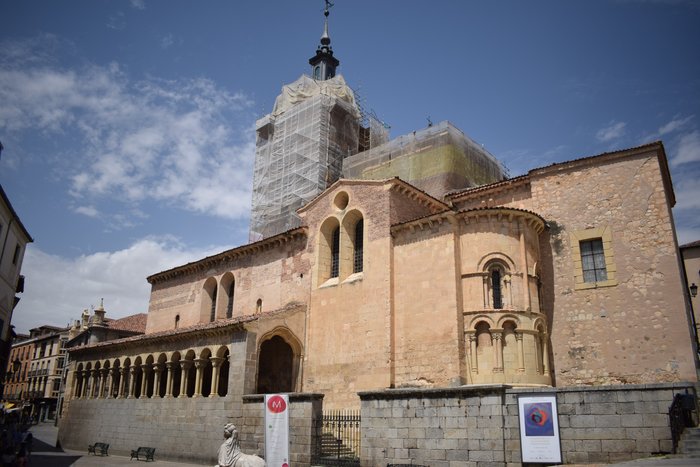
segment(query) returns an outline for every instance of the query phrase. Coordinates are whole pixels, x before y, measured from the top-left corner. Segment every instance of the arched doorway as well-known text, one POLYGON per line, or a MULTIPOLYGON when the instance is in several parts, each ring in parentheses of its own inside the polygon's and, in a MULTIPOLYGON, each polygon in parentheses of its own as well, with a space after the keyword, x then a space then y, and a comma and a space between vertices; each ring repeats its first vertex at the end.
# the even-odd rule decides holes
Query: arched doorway
POLYGON ((294 391, 293 377, 294 371, 294 353, 291 346, 281 337, 276 335, 262 343, 259 356, 258 374, 257 393, 262 394, 294 391))

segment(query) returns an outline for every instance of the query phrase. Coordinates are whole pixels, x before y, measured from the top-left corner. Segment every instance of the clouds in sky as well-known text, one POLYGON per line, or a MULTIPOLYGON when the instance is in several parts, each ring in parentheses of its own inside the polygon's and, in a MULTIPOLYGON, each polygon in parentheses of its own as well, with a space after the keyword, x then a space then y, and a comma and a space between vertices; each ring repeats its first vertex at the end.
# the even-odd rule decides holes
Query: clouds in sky
MULTIPOLYGON (((48 138, 58 135, 74 134, 79 141, 79 153, 64 161, 71 180, 71 192, 76 200, 75 212, 92 217, 100 210, 99 201, 118 200, 131 204, 153 200, 194 212, 230 219, 244 218, 249 210, 254 144, 253 119, 247 112, 253 103, 243 94, 231 93, 205 78, 171 81, 154 78, 134 80, 115 62, 103 67, 89 64, 69 69, 58 66, 45 59, 42 48, 36 43, 13 44, 0 54, 0 127, 10 132, 30 131, 48 138)), ((44 44, 51 44, 54 38, 44 37, 44 44)))
POLYGON ((104 298, 108 318, 119 318, 131 314, 147 312, 150 287, 145 278, 149 275, 223 251, 228 247, 188 248, 172 237, 142 239, 124 249, 111 252, 102 252, 71 258, 48 254, 30 244, 24 257, 23 270, 29 279, 24 294, 13 315, 12 322, 18 331, 23 332, 41 324, 64 326, 72 320, 79 319, 82 310, 99 304, 100 298, 104 298))
POLYGON ((626 126, 626 122, 621 122, 611 121, 607 126, 599 130, 596 134, 596 138, 601 142, 608 142, 619 138, 624 135, 626 126))

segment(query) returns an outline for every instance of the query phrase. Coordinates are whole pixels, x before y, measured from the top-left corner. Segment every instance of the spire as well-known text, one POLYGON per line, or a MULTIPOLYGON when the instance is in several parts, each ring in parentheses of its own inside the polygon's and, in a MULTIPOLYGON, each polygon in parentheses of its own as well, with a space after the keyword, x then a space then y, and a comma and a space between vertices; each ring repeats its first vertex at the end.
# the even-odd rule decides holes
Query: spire
POLYGON ((328 0, 325 0, 325 5, 324 14, 325 18, 324 23, 324 31, 315 55, 308 61, 312 68, 312 77, 316 80, 326 80, 335 76, 335 70, 339 62, 333 55, 332 47, 330 45, 331 41, 328 29, 328 24, 329 8, 334 5, 328 0))

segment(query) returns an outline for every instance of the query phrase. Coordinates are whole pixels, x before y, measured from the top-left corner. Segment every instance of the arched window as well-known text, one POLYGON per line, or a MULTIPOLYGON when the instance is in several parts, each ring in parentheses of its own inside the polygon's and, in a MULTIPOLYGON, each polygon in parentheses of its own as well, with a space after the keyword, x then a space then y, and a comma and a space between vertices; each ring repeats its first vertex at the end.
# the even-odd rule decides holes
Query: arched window
POLYGON ((217 291, 217 287, 215 284, 211 295, 210 320, 208 321, 212 322, 215 320, 216 314, 216 305, 217 291))
POLYGON ((363 224, 363 219, 359 219, 355 225, 354 238, 354 244, 353 267, 353 273, 363 272, 363 233, 364 229, 363 224))
POLYGON ((501 287, 501 270, 497 267, 493 267, 490 272, 491 277, 492 295, 492 304, 494 309, 499 309, 503 308, 502 294, 501 287))
POLYGON ((340 242, 340 228, 336 227, 332 232, 331 247, 331 254, 330 275, 331 279, 339 276, 339 264, 340 242))
POLYGON ((202 287, 200 303, 200 313, 199 322, 213 322, 216 318, 216 311, 218 287, 217 280, 213 277, 209 277, 204 283, 202 287))
POLYGON ((313 77, 315 80, 319 80, 321 76, 320 75, 320 65, 316 65, 313 70, 313 77))
POLYGON ((235 280, 230 283, 228 291, 228 299, 226 315, 227 318, 231 318, 233 313, 234 293, 235 284, 235 280))
POLYGON ((175 329, 178 329, 179 327, 180 315, 178 315, 180 314, 176 315, 175 320, 175 329))
POLYGON ((262 311, 262 299, 258 299, 256 303, 256 313, 261 313, 262 311))

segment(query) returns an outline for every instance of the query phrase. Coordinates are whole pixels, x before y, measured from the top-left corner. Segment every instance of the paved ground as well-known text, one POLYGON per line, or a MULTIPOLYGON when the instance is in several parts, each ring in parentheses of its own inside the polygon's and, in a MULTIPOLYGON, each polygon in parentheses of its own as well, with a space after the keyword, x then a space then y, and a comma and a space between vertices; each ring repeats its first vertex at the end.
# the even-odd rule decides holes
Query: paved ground
POLYGON ((108 467, 127 466, 136 467, 141 466, 182 467, 195 466, 202 467, 198 464, 191 464, 158 460, 156 451, 156 462, 138 462, 123 456, 110 455, 105 457, 89 455, 84 451, 61 450, 56 448, 57 428, 51 423, 42 423, 32 426, 31 431, 34 437, 32 453, 29 466, 34 467, 108 467))
MULTIPOLYGON (((199 466, 201 464, 191 464, 158 460, 154 462, 143 462, 138 464, 127 457, 112 455, 105 457, 88 455, 85 451, 60 450, 56 448, 57 429, 50 423, 42 423, 31 428, 34 438, 34 447, 30 463, 30 467, 108 467, 127 466, 136 467, 140 465, 147 466, 176 467, 199 466)), ((696 458, 664 457, 657 457, 619 463, 611 465, 622 467, 700 467, 700 459, 696 458)), ((567 467, 598 467, 603 464, 583 464, 581 465, 570 465, 567 467)))

